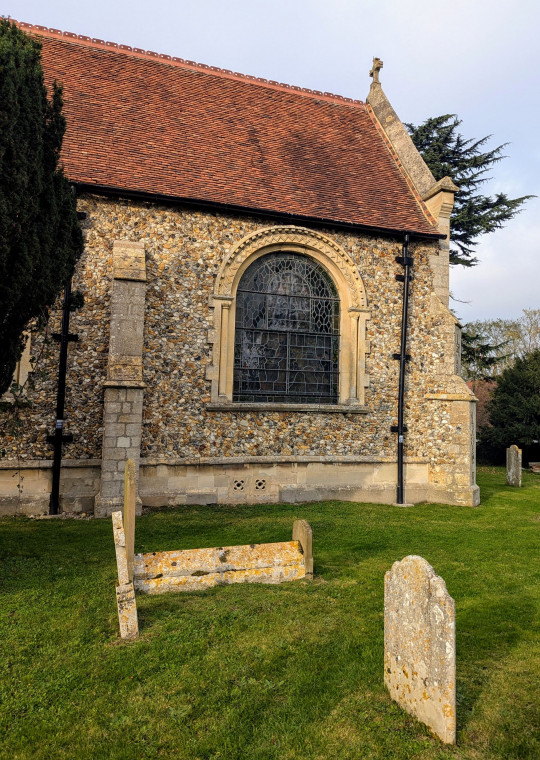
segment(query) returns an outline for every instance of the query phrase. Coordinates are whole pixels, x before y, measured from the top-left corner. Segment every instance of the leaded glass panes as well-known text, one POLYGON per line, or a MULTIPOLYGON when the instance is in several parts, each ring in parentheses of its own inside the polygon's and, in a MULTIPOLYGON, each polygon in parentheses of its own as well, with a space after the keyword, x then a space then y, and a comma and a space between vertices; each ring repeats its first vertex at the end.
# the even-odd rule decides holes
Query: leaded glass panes
POLYGON ((324 268, 316 261, 306 256, 289 253, 279 253, 261 256, 245 271, 238 288, 236 302, 236 316, 233 401, 249 402, 326 403, 338 403, 339 303, 335 285, 324 268))

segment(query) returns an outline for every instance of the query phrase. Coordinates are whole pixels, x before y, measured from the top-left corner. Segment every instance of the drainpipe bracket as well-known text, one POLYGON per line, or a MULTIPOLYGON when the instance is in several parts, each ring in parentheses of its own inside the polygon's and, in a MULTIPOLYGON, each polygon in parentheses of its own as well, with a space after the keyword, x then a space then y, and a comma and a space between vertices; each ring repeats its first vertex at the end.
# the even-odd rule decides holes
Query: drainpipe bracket
POLYGON ((403 266, 413 266, 414 261, 413 257, 407 256, 406 257, 400 256, 396 256, 395 259, 396 263, 400 264, 403 266))

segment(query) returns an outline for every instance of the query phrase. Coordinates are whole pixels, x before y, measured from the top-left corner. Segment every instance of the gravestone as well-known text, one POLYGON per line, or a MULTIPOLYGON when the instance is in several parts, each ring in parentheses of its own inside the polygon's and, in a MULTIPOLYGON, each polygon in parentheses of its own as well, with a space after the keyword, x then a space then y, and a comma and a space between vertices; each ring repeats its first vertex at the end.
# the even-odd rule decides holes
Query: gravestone
POLYGON ((122 639, 136 639, 139 634, 135 590, 140 590, 153 594, 169 591, 191 591, 229 583, 259 582, 273 583, 313 577, 313 562, 312 529, 305 520, 295 520, 293 524, 293 541, 287 542, 146 553, 134 555, 137 480, 135 461, 127 459, 124 469, 124 496, 123 511, 112 512, 112 520, 118 575, 118 584, 116 592, 120 634, 122 639))
POLYGON ((391 570, 385 574, 384 623, 384 682, 394 700, 408 712, 424 723, 446 743, 455 743, 456 737, 455 659, 455 610, 454 601, 447 592, 444 580, 438 576, 426 560, 418 556, 409 556, 393 565, 391 570))
MULTIPOLYGON (((113 531, 117 563, 118 577, 118 584, 116 590, 120 635, 123 640, 137 639, 139 633, 134 584, 130 576, 128 553, 126 549, 126 538, 121 511, 117 511, 112 514, 113 531)), ((133 565, 130 572, 133 573, 133 565)))
POLYGON ((522 450, 515 445, 513 445, 506 449, 506 484, 512 486, 517 487, 521 487, 522 481, 522 450))
POLYGON ((119 623, 120 635, 123 640, 132 640, 137 639, 139 634, 134 585, 131 581, 130 583, 120 585, 116 587, 116 592, 119 623))

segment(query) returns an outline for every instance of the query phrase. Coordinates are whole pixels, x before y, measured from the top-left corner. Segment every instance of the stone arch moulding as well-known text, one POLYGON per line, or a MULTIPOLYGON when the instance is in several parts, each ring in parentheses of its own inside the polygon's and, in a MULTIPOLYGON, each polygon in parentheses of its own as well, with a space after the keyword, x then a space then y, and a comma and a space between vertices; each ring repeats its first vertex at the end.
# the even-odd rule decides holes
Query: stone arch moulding
MULTIPOLYGON (((213 361, 207 372, 207 379, 211 380, 211 404, 232 404, 236 299, 236 291, 243 273, 259 256, 280 251, 307 255, 318 261, 328 272, 336 285, 341 305, 340 337, 339 390, 338 407, 345 405, 351 410, 364 405, 366 388, 370 382, 366 372, 366 355, 369 351, 369 345, 366 339, 366 323, 370 317, 364 284, 355 264, 348 254, 330 238, 318 232, 295 226, 277 226, 262 229, 250 234, 238 242, 224 260, 218 272, 211 301, 214 315, 214 326, 209 335, 209 342, 213 344, 213 361)), ((302 405, 291 404, 291 410, 302 405)))

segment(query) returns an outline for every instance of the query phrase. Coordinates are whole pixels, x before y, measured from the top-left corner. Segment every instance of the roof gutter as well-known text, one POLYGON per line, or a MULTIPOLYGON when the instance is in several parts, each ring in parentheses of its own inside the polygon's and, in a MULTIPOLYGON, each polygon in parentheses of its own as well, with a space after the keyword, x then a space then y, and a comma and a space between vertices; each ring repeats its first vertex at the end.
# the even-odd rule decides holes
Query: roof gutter
MULTIPOLYGON (((388 228, 351 223, 320 217, 314 217, 230 204, 224 204, 214 201, 193 199, 135 190, 128 190, 121 188, 71 181, 76 186, 78 194, 85 192, 101 194, 116 197, 122 197, 144 201, 170 204, 230 213, 257 215, 272 219, 283 220, 323 227, 329 226, 345 230, 363 232, 388 237, 402 237, 404 228, 388 228)), ((439 232, 427 233, 409 230, 410 239, 423 240, 434 240, 445 239, 445 235, 439 232)))

